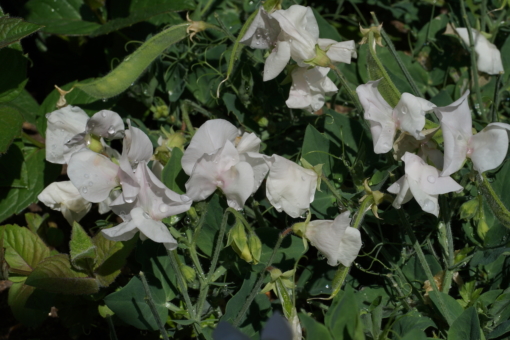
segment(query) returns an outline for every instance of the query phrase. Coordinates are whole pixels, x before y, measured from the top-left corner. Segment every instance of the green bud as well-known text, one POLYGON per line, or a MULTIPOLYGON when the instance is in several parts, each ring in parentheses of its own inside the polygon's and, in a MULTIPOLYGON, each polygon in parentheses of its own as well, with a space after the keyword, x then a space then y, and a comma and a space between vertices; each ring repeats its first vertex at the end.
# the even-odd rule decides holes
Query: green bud
POLYGON ((266 0, 263 4, 264 9, 269 13, 271 13, 275 11, 276 10, 280 10, 281 8, 281 4, 282 0, 266 0))
POLYGON ((262 246, 260 238, 253 232, 251 232, 248 241, 249 249, 253 258, 253 263, 257 265, 260 261, 261 253, 262 246))
POLYGON ((115 313, 105 305, 103 306, 99 305, 98 307, 98 311, 101 317, 105 318, 109 316, 113 316, 115 313))
POLYGON ((460 208, 460 218, 466 220, 471 219, 478 213, 479 207, 479 200, 476 198, 462 204, 460 208))
POLYGON ((162 145, 157 147, 154 152, 154 158, 158 161, 164 166, 167 164, 170 159, 171 155, 171 151, 165 146, 162 145))
POLYGON ((320 45, 315 45, 315 49, 316 55, 314 58, 307 60, 304 61, 305 63, 314 67, 318 66, 321 67, 328 67, 332 66, 332 63, 329 57, 327 56, 326 51, 322 50, 319 46, 320 45))
POLYGON ((181 265, 180 268, 183 275, 187 283, 192 283, 196 278, 196 272, 192 267, 185 265, 181 265))
POLYGON ((165 144, 169 149, 171 149, 175 147, 179 148, 183 151, 183 147, 186 142, 186 138, 182 132, 176 132, 167 136, 168 138, 165 144))
POLYGON ((250 264, 253 260, 248 244, 248 238, 245 231, 244 226, 239 220, 229 232, 229 242, 236 253, 244 260, 250 264))
POLYGON ((489 229, 489 227, 485 220, 485 219, 484 215, 483 217, 479 219, 477 226, 477 233, 479 237, 483 240, 485 239, 485 236, 489 229))
POLYGON ((292 226, 292 231, 297 235, 301 237, 305 237, 305 233, 306 229, 308 223, 306 222, 299 222, 301 223, 297 223, 292 226))
POLYGON ((269 272, 271 277, 271 281, 276 281, 282 274, 281 270, 277 268, 273 267, 269 268, 271 269, 268 269, 269 272))
POLYGON ((103 152, 104 149, 99 137, 91 134, 87 134, 85 138, 87 147, 91 150, 97 153, 99 153, 103 152))

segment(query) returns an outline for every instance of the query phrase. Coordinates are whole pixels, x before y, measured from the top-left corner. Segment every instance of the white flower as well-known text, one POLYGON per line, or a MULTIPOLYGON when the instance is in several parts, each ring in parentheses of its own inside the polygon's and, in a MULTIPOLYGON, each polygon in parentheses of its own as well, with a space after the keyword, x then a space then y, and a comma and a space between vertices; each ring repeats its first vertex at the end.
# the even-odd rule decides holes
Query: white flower
POLYGON ((256 17, 241 40, 241 42, 246 44, 253 48, 264 49, 273 48, 266 61, 264 69, 264 82, 273 79, 285 68, 291 58, 301 67, 309 66, 306 62, 316 57, 316 45, 323 49, 332 62, 350 62, 350 57, 356 57, 354 41, 339 43, 329 39, 319 39, 319 28, 315 17, 311 8, 298 5, 294 5, 285 10, 277 10, 270 15, 261 7, 256 17))
POLYGON ((46 158, 49 162, 60 164, 68 163, 72 155, 76 152, 86 147, 91 141, 91 135, 111 139, 122 138, 124 131, 124 125, 122 120, 118 114, 112 111, 106 110, 99 111, 89 119, 88 115, 80 108, 75 106, 67 106, 46 115, 47 119, 46 142, 47 147, 46 158))
POLYGON ((139 230, 142 240, 149 238, 155 242, 164 243, 167 248, 171 250, 177 248, 177 243, 170 233, 168 229, 161 221, 165 217, 182 213, 188 210, 193 202, 188 196, 178 194, 165 187, 165 186, 150 170, 144 160, 139 163, 135 173, 135 177, 139 186, 139 191, 137 196, 133 202, 127 202, 121 194, 109 207, 125 221, 115 227, 102 230, 106 238, 116 241, 123 241, 131 239, 139 230))
MULTIPOLYGON (((271 318, 269 319, 261 333, 260 340, 293 340, 293 332, 287 320, 279 313, 275 312, 271 318)), ((213 340, 247 340, 251 339, 228 323, 221 321, 217 326, 213 333, 213 340)))
POLYGON ((510 130, 510 125, 502 123, 493 123, 489 124, 481 131, 477 134, 473 136, 472 129, 472 122, 471 113, 469 109, 468 100, 469 91, 466 91, 462 97, 455 102, 448 106, 436 108, 434 110, 440 121, 444 140, 444 164, 441 176, 448 176, 459 170, 463 165, 467 157, 471 158, 474 169, 481 173, 498 167, 504 159, 507 153, 509 140, 507 130, 510 130))
MULTIPOLYGON (((500 52, 495 45, 489 42, 486 37, 477 30, 471 28, 475 51, 477 55, 477 67, 479 71, 492 75, 504 73, 500 52)), ((470 44, 467 28, 456 28, 455 30, 468 47, 470 44)))
POLYGON ((312 170, 306 169, 291 161, 277 155, 273 155, 274 161, 271 166, 266 183, 266 195, 269 201, 279 212, 284 211, 291 217, 296 218, 303 215, 309 208, 314 199, 315 192, 317 185, 317 174, 312 170))
POLYGON ((347 267, 349 267, 357 256, 362 246, 361 235, 358 229, 350 227, 350 221, 349 212, 347 211, 337 216, 334 221, 328 220, 318 220, 309 222, 306 227, 305 234, 306 238, 327 258, 329 265, 336 266, 340 263, 347 267))
POLYGON ((289 96, 289 99, 285 102, 289 108, 295 108, 304 109, 312 113, 322 108, 325 102, 324 95, 334 93, 338 91, 338 89, 332 81, 327 76, 330 69, 329 68, 319 67, 310 68, 306 67, 296 67, 292 72, 292 84, 289 96))
POLYGON ((242 209, 246 200, 258 189, 269 169, 271 158, 259 153, 261 140, 252 133, 246 133, 241 137, 236 127, 225 120, 218 119, 207 121, 197 130, 183 156, 181 162, 183 169, 190 177, 186 185, 187 194, 194 202, 206 199, 219 187, 226 196, 228 205, 236 209, 242 209))
POLYGON ((398 209, 414 197, 423 210, 436 216, 437 217, 439 213, 438 199, 438 195, 453 192, 458 192, 464 189, 449 176, 440 176, 438 171, 435 167, 428 165, 417 155, 406 152, 402 158, 405 163, 405 175, 395 182, 387 189, 389 193, 398 194, 393 203, 393 206, 398 209))
POLYGON ((38 196, 39 201, 40 201, 50 208, 57 211, 61 211, 66 220, 72 225, 74 221, 78 222, 87 214, 91 207, 91 203, 83 198, 82 197, 74 185, 69 181, 62 182, 55 182, 46 187, 38 196))
POLYGON ((374 145, 374 152, 378 154, 387 152, 391 150, 393 144, 393 140, 397 129, 407 132, 418 140, 426 138, 421 132, 425 124, 425 112, 433 109, 435 105, 426 100, 407 93, 403 93, 397 105, 394 109, 387 103, 377 89, 378 85, 381 80, 376 81, 370 81, 366 84, 358 86, 356 90, 361 103, 364 109, 364 118, 369 121, 374 145))

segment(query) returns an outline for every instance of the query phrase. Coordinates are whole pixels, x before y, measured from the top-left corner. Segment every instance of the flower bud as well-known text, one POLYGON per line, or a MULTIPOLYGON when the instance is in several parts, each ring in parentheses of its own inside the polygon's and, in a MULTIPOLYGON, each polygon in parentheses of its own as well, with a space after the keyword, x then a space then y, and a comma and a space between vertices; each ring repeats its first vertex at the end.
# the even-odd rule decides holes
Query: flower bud
POLYGON ((262 246, 260 238, 253 232, 251 232, 249 236, 248 243, 250 252, 253 259, 253 264, 257 264, 260 262, 261 252, 262 246))
POLYGON ((196 272, 192 267, 185 265, 181 265, 180 268, 183 275, 187 283, 192 283, 196 278, 196 272))
POLYGON ((461 219, 463 219, 467 220, 472 218, 478 213, 479 207, 479 203, 478 199, 473 199, 471 200, 466 202, 461 205, 460 210, 460 215, 461 219))
POLYGON ((99 137, 91 134, 89 134, 85 137, 86 139, 86 144, 89 149, 97 153, 101 153, 104 149, 99 137))
POLYGON ((229 231, 228 242, 232 247, 235 252, 244 260, 250 264, 253 260, 248 243, 248 238, 245 231, 244 226, 241 222, 237 222, 233 228, 229 231))
POLYGON ((485 216, 483 216, 483 217, 479 219, 477 226, 477 233, 479 237, 483 240, 485 239, 485 236, 489 229, 489 227, 485 219, 485 216))
POLYGON ((179 148, 183 151, 183 147, 186 142, 186 138, 182 132, 179 131, 166 136, 168 137, 167 138, 165 145, 170 149, 174 148, 175 147, 179 148))

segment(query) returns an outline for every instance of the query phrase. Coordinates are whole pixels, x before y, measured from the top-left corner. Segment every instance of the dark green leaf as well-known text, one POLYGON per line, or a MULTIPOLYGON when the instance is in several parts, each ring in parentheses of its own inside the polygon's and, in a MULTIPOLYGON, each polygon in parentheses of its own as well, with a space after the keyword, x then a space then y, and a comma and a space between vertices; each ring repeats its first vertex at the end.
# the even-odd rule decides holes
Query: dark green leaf
POLYGON ((129 241, 124 242, 116 241, 112 241, 105 238, 100 231, 92 240, 96 248, 97 257, 94 272, 98 281, 101 286, 109 286, 120 273, 126 262, 127 258, 136 244, 136 238, 133 238, 129 241))
POLYGON ((434 305, 436 310, 440 313, 450 326, 451 326, 458 317, 463 313, 463 309, 461 305, 452 297, 447 294, 441 292, 429 291, 429 296, 434 305))
POLYGON ((39 110, 39 105, 31 95, 24 89, 15 99, 5 104, 5 105, 13 107, 19 111, 23 116, 25 121, 35 125, 36 123, 36 118, 38 114, 39 110))
POLYGON ((307 340, 313 340, 317 339, 324 340, 333 340, 327 328, 323 324, 318 322, 309 316, 303 313, 299 313, 299 317, 302 326, 305 332, 307 340))
POLYGON ((71 266, 68 255, 64 254, 60 254, 47 258, 38 264, 26 280, 26 284, 38 288, 51 292, 65 294, 92 294, 98 292, 99 288, 98 283, 95 278, 91 278, 80 272, 75 271, 71 266))
POLYGON ((9 288, 8 297, 8 303, 11 308, 13 314, 16 318, 18 320, 26 326, 31 327, 38 327, 48 317, 48 313, 53 305, 53 301, 54 295, 42 290, 24 284, 24 282, 16 282, 9 288))
POLYGON ((352 289, 349 289, 338 294, 334 299, 325 317, 325 324, 329 329, 334 339, 339 340, 351 339, 354 340, 364 340, 365 338, 363 331, 363 326, 360 317, 360 310, 352 289))
POLYGON ((0 20, 0 48, 4 47, 18 41, 27 36, 41 29, 41 26, 26 22, 19 18, 2 17, 0 20))
POLYGON ((20 141, 15 141, 9 148, 6 154, 1 155, 0 170, 0 187, 7 188, 28 188, 29 183, 28 174, 28 170, 24 161, 24 156, 21 148, 24 144, 20 141))
POLYGON ((469 307, 459 316, 451 326, 448 335, 448 340, 480 340, 482 332, 480 328, 480 325, 477 313, 475 307, 469 307))
POLYGON ((17 109, 4 105, 0 105, 0 154, 5 153, 14 139, 21 136, 22 126, 24 121, 23 117, 17 109))
POLYGON ((1 49, 0 50, 0 73, 3 77, 0 77, 0 103, 8 102, 16 98, 23 90, 28 80, 26 77, 28 58, 23 53, 20 43, 16 43, 11 46, 1 49))
POLYGON ((74 222, 72 226, 71 238, 70 243, 70 256, 72 264, 78 269, 86 271, 91 269, 94 262, 96 258, 96 247, 93 243, 92 240, 78 222, 74 222))
POLYGON ((179 148, 175 147, 171 152, 171 156, 168 162, 164 168, 162 172, 162 182, 170 189, 180 194, 185 194, 185 189, 184 185, 187 179, 187 176, 184 172, 182 168, 181 161, 183 153, 179 148))

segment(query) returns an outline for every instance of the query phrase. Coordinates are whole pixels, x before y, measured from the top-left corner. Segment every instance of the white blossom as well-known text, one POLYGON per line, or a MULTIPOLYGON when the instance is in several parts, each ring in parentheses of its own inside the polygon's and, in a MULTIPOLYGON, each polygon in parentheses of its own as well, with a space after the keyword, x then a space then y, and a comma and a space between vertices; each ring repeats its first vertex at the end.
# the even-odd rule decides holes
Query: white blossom
MULTIPOLYGON (((500 52, 495 45, 488 41, 486 37, 477 30, 472 28, 471 30, 475 53, 477 54, 477 67, 479 71, 492 75, 504 73, 504 70, 500 52)), ((468 47, 470 45, 468 32, 467 28, 456 28, 455 30, 468 47)))

